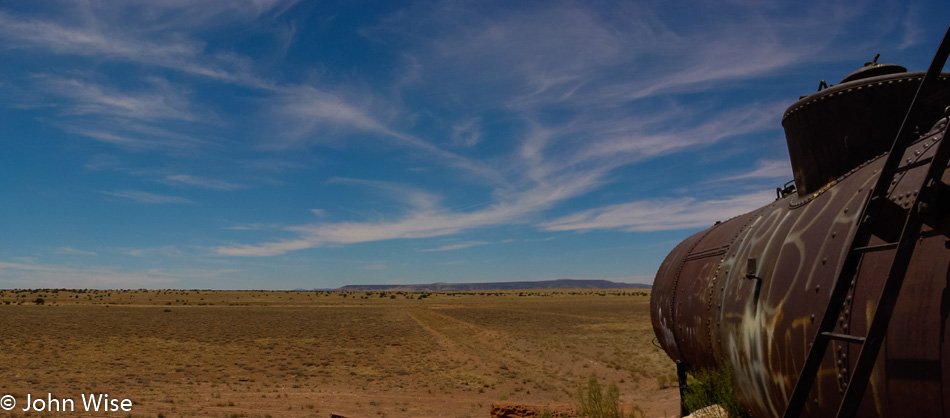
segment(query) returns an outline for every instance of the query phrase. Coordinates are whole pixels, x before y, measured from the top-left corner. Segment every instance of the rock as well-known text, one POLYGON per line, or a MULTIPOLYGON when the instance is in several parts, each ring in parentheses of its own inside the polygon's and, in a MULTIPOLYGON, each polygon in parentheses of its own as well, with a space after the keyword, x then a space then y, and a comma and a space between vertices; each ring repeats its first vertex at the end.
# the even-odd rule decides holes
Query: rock
POLYGON ((553 418, 560 417, 568 418, 577 416, 574 406, 569 404, 551 405, 531 405, 514 402, 496 402, 491 405, 491 409, 490 413, 492 418, 521 418, 549 416, 553 418))
POLYGON ((728 418, 728 415, 724 408, 719 405, 712 405, 693 412, 692 414, 683 418, 728 418))

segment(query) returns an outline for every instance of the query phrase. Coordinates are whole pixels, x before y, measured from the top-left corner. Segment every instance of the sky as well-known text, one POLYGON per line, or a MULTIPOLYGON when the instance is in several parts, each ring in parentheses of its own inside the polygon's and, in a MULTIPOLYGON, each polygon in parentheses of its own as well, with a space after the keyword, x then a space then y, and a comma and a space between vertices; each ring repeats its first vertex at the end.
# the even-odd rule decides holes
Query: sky
POLYGON ((545 280, 567 278, 650 284, 663 258, 681 240, 716 223, 772 202, 777 188, 792 179, 781 114, 801 96, 815 92, 822 78, 833 84, 880 53, 880 60, 924 72, 947 28, 950 5, 944 2, 892 1, 808 2, 758 1, 449 1, 131 0, 0 2, 0 288, 324 289, 346 285, 545 280))

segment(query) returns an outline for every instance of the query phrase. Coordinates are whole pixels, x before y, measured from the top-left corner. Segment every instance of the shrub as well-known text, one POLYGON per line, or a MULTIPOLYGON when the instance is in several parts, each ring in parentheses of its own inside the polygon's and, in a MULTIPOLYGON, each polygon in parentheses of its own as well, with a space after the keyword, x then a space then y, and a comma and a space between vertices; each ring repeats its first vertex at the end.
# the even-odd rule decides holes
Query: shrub
POLYGON ((735 390, 735 382, 731 366, 727 364, 719 368, 703 370, 697 373, 695 383, 690 384, 683 396, 683 403, 691 413, 711 405, 720 405, 725 411, 728 417, 739 418, 752 416, 738 403, 735 390))
POLYGON ((605 393, 596 376, 592 374, 586 385, 581 387, 578 391, 577 398, 577 413, 579 418, 621 418, 622 416, 619 399, 619 389, 616 384, 612 383, 609 385, 605 393))

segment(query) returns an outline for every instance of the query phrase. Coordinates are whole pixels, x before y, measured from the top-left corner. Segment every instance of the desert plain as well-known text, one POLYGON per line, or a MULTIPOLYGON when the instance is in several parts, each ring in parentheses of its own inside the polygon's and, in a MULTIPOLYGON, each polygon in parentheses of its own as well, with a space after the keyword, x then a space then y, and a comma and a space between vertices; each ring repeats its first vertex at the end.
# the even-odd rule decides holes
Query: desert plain
POLYGON ((542 405, 573 404, 580 388, 594 375, 602 385, 617 384, 623 403, 649 417, 677 416, 679 400, 673 363, 655 344, 649 313, 649 290, 537 290, 490 292, 378 292, 147 290, 0 290, 0 396, 11 396, 18 405, 0 416, 18 416, 227 417, 328 417, 334 414, 349 417, 487 417, 494 401, 542 405), (86 413, 80 396, 105 393, 111 399, 130 399, 132 410, 86 413), (75 399, 74 411, 23 411, 28 399, 75 399))

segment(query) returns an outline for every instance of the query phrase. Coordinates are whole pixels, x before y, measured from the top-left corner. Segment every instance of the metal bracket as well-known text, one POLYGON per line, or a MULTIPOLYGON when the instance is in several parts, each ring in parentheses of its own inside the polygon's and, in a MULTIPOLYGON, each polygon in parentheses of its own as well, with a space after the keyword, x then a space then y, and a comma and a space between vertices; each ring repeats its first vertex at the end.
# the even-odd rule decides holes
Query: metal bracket
POLYGON ((791 181, 786 182, 783 187, 776 188, 777 197, 776 200, 779 200, 791 194, 796 192, 796 187, 793 180, 789 180, 791 181))
POLYGON ((950 237, 950 187, 944 183, 934 179, 921 190, 917 203, 916 210, 917 214, 923 222, 945 236, 950 237))
POLYGON ((756 314, 758 305, 762 281, 762 278, 757 276, 757 258, 748 258, 747 261, 746 273, 744 277, 746 279, 755 281, 753 289, 753 314, 756 314))

